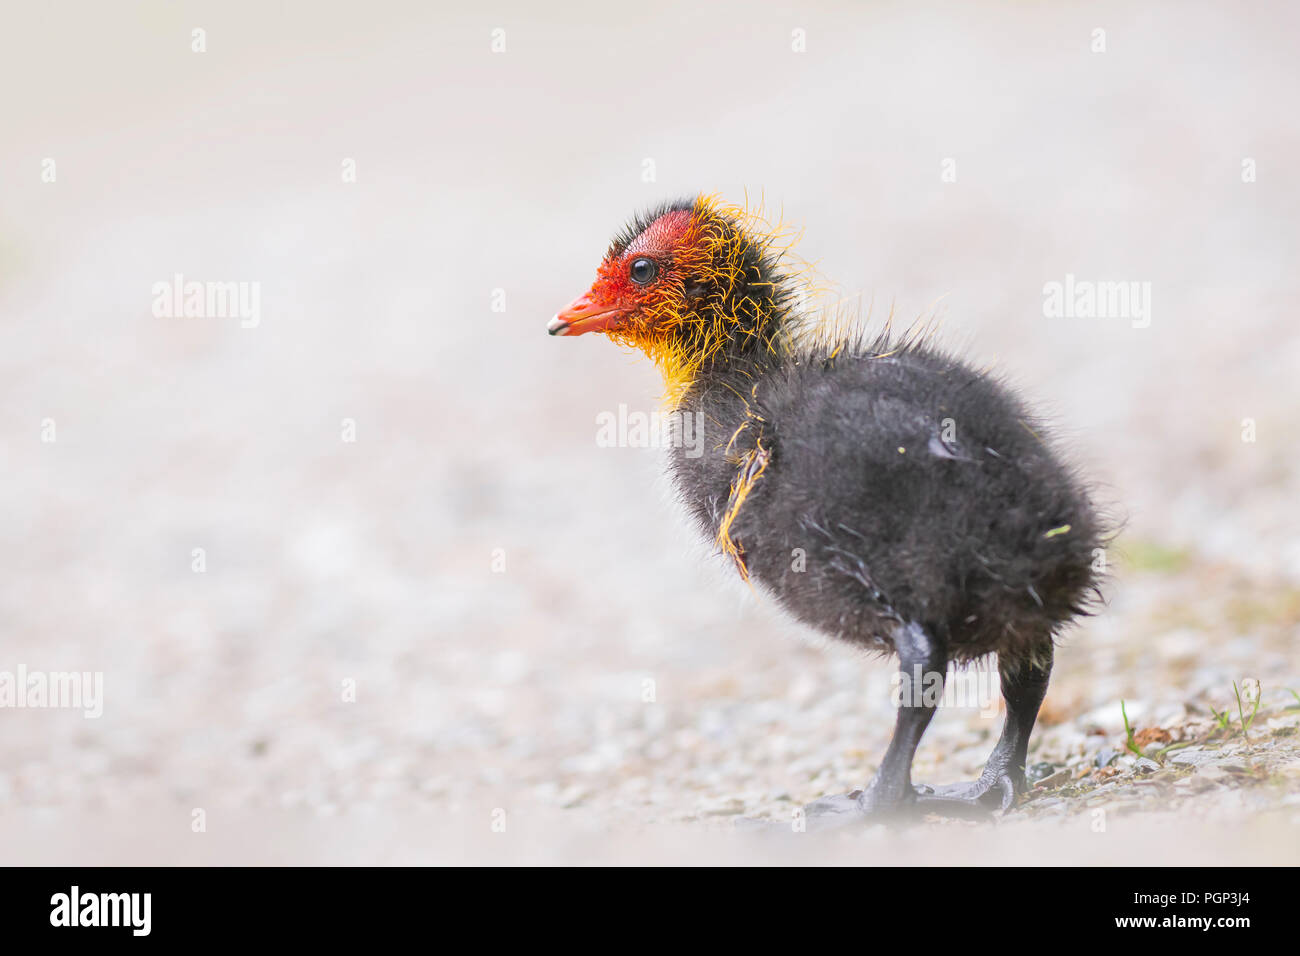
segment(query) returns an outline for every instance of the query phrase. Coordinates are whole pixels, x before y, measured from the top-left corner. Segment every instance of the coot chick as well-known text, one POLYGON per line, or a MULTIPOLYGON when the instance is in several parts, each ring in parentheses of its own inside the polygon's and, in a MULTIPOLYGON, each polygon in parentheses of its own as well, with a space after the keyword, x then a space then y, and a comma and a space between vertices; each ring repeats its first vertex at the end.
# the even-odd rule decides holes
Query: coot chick
POLYGON ((1096 598, 1106 530, 1082 483, 1046 442, 1042 427, 1006 385, 916 337, 818 330, 797 306, 795 282, 777 234, 755 216, 706 196, 664 205, 634 219, 610 244, 591 289, 558 313, 548 327, 552 335, 575 336, 596 330, 647 353, 663 371, 669 404, 705 426, 704 454, 673 448, 671 474, 691 514, 745 580, 756 582, 799 620, 830 636, 898 656, 900 698, 893 738, 874 778, 861 791, 817 801, 804 809, 822 823, 919 811, 958 816, 1009 808, 1024 789, 1027 746, 1052 668, 1054 637, 1096 598), (910 764, 935 710, 949 663, 970 663, 996 652, 1007 715, 1001 735, 978 781, 942 787, 913 787, 910 764))

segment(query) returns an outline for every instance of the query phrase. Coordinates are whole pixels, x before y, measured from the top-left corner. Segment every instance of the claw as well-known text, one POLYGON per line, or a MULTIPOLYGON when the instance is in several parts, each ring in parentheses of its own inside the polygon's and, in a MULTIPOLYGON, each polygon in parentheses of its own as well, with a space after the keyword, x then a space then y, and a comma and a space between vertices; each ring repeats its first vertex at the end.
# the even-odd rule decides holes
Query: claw
POLYGON ((872 823, 916 822, 928 814, 953 819, 991 821, 994 810, 1007 810, 1015 802, 1015 788, 1012 779, 1004 775, 991 783, 983 781, 934 787, 921 785, 914 788, 914 796, 892 802, 874 799, 871 789, 821 798, 801 808, 802 814, 791 823, 764 821, 751 818, 740 818, 735 822, 738 829, 804 832, 819 832, 872 823))
MULTIPOLYGON (((952 805, 962 805, 983 810, 987 813, 997 810, 1006 811, 1014 805, 1016 798, 1016 784, 1009 775, 1003 774, 991 781, 983 778, 976 781, 935 787, 925 786, 917 788, 918 802, 928 808, 952 805)), ((932 812, 942 812, 936 808, 932 812)))

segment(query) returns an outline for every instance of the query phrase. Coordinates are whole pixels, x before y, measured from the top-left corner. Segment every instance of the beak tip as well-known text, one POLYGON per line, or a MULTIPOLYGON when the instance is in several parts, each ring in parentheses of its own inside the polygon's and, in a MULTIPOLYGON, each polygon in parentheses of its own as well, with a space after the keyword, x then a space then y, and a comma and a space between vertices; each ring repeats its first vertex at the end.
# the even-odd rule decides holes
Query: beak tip
POLYGON ((557 315, 549 321, 547 328, 548 334, 554 336, 562 336, 567 334, 570 323, 557 315))

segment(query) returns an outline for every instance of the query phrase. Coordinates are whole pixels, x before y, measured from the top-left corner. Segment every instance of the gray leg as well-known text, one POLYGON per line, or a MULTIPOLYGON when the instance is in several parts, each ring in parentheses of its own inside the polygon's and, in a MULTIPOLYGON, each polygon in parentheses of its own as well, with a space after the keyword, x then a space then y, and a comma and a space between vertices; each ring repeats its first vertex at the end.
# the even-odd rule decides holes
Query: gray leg
POLYGON ((867 816, 886 816, 912 809, 918 796, 911 782, 911 767, 915 752, 941 698, 948 661, 946 649, 916 624, 899 626, 894 635, 895 646, 899 657, 900 687, 903 699, 897 713, 894 734, 876 775, 865 789, 845 795, 824 798, 806 806, 804 811, 810 826, 820 826, 830 822, 847 822, 867 816))
POLYGON ((922 805, 932 801, 959 801, 982 805, 991 809, 1008 809, 1026 788, 1025 769, 1029 741, 1049 681, 1052 664, 1052 648, 1050 643, 1037 661, 1006 662, 1000 666, 1001 687, 1008 711, 1000 739, 991 754, 979 779, 969 783, 922 789, 919 799, 922 805))
POLYGON ((875 777, 858 799, 864 811, 913 801, 915 797, 910 774, 915 752, 941 698, 948 663, 947 654, 918 625, 910 624, 899 629, 894 636, 899 657, 903 699, 897 713, 894 734, 875 777))

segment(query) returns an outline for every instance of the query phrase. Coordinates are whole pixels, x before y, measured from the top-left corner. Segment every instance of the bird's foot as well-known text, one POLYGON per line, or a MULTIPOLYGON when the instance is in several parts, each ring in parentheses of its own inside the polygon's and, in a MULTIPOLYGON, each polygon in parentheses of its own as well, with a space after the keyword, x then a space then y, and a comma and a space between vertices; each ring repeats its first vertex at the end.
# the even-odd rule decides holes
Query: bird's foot
POLYGON ((754 818, 739 818, 736 822, 737 828, 749 830, 804 832, 819 832, 876 822, 892 822, 907 815, 909 806, 913 801, 910 794, 898 800, 882 800, 879 793, 869 786, 866 790, 855 790, 850 793, 824 797, 794 810, 791 823, 776 822, 754 818))
POLYGON ((888 812, 901 807, 887 807, 883 805, 874 805, 869 799, 864 805, 863 798, 868 791, 856 790, 849 793, 824 797, 806 805, 795 813, 794 826, 795 830, 822 831, 873 821, 882 821, 898 814, 888 812))
POLYGON ((795 832, 817 832, 870 823, 895 823, 919 820, 928 815, 956 819, 989 820, 994 811, 1008 809, 1014 804, 1017 790, 1013 779, 1007 774, 966 783, 937 786, 920 785, 907 792, 895 795, 874 786, 844 794, 825 797, 806 805, 795 812, 792 824, 765 824, 759 821, 746 819, 739 822, 744 827, 790 828, 795 832))
POLYGON ((986 774, 976 781, 938 786, 918 786, 917 791, 917 805, 925 811, 951 815, 961 815, 955 812, 964 806, 973 814, 986 815, 997 810, 1007 811, 1015 804, 1017 793, 1021 788, 1010 775, 1004 772, 996 775, 986 774))
POLYGON ((928 813, 939 813, 939 810, 928 809, 918 813, 917 793, 910 790, 900 791, 889 790, 873 785, 865 789, 823 798, 796 810, 791 823, 768 823, 744 817, 737 824, 748 829, 788 829, 797 832, 816 832, 869 823, 895 823, 911 819, 918 819, 928 813))

